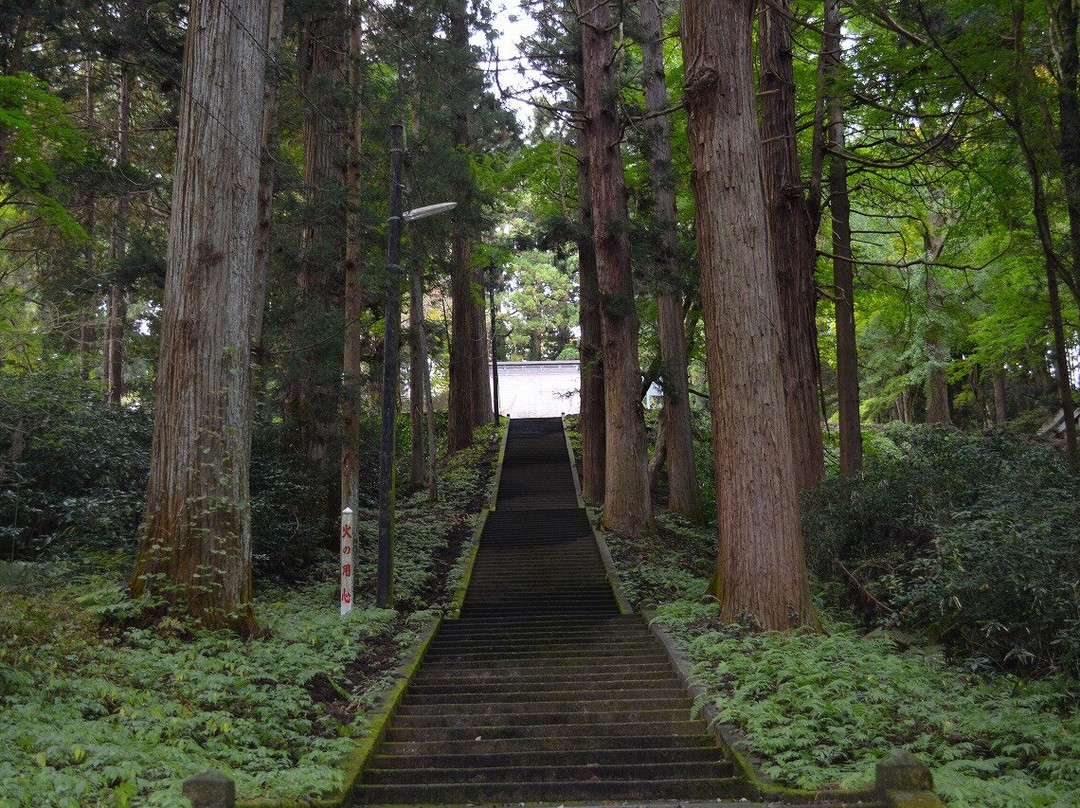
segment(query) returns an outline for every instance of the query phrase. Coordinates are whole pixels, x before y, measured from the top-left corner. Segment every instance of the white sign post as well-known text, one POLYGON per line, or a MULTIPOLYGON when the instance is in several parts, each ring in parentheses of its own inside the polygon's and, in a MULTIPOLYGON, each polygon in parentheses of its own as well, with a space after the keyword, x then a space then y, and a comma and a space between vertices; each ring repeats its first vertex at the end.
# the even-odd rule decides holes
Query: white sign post
POLYGON ((354 538, 356 530, 356 524, 355 515, 351 508, 346 507, 342 512, 341 520, 340 591, 340 613, 342 617, 353 609, 354 555, 354 538))

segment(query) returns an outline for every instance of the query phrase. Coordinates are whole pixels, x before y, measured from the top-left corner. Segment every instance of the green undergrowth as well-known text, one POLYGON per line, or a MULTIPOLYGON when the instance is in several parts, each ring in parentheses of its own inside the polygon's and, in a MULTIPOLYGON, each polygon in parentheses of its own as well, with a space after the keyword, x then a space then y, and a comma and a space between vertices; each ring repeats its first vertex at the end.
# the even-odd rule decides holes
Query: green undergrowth
POLYGON ((697 530, 668 514, 660 515, 658 535, 634 543, 615 536, 607 537, 624 590, 636 605, 656 604, 660 620, 673 633, 724 722, 731 724, 771 778, 789 786, 814 789, 859 786, 873 780, 874 765, 892 748, 903 747, 917 754, 933 768, 936 789, 951 805, 974 808, 1017 806, 1075 806, 1080 787, 1080 717, 1073 683, 1059 676, 1028 680, 1004 673, 989 675, 951 662, 937 646, 920 647, 882 630, 870 632, 825 617, 826 631, 758 635, 718 622, 716 603, 704 593, 717 541, 712 530, 697 530))
POLYGON ((0 562, 0 807, 187 806, 179 790, 184 779, 212 767, 235 779, 239 798, 303 799, 331 794, 342 786, 345 757, 369 728, 367 714, 390 688, 394 670, 430 619, 450 607, 476 514, 486 501, 499 438, 494 428, 479 432, 476 445, 455 457, 442 470, 440 503, 428 503, 424 494, 401 498, 398 509, 394 611, 374 608, 375 513, 361 512, 355 609, 343 619, 339 616, 336 560, 328 553, 312 567, 308 582, 257 586, 256 611, 263 633, 252 640, 201 630, 171 616, 148 628, 133 620, 140 606, 128 597, 125 582, 131 561, 128 552, 85 554, 67 561, 0 562))
MULTIPOLYGON (((119 586, 109 578, 71 579, 60 570, 34 575, 49 597, 36 588, 6 586, 0 629, 5 639, 0 651, 0 806, 184 806, 179 790, 183 778, 214 767, 236 779, 239 795, 280 797, 326 793, 341 784, 340 766, 351 745, 350 737, 363 729, 363 709, 384 686, 388 666, 415 636, 405 617, 394 611, 361 607, 342 620, 335 609, 337 586, 330 582, 265 593, 256 606, 267 636, 244 642, 231 635, 192 631, 168 620, 152 628, 111 629, 108 615, 132 608, 119 586), (317 700, 319 690, 337 687, 355 702, 357 721, 327 711, 317 700), (389 650, 384 660, 373 660, 370 671, 357 663, 371 646, 389 650)), ((22 579, 5 565, 0 575, 22 579)))

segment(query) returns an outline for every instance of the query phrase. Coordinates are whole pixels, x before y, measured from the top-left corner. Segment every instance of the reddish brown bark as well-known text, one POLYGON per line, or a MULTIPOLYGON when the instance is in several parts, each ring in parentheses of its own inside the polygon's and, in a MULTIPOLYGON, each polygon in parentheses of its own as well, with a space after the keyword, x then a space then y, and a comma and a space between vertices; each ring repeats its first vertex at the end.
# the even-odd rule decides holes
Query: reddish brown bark
MULTIPOLYGON (((110 405, 118 407, 121 403, 124 390, 123 379, 124 336, 127 325, 128 298, 126 289, 115 280, 110 288, 107 303, 107 323, 105 349, 106 400, 110 405)), ((117 138, 115 155, 118 166, 124 171, 129 160, 130 124, 131 120, 131 88, 130 69, 127 63, 121 63, 118 91, 117 138)), ((110 242, 109 258, 115 267, 125 257, 127 246, 127 230, 130 204, 126 194, 122 190, 117 198, 110 242)))
POLYGON ((659 0, 639 0, 642 29, 643 77, 647 116, 644 126, 652 187, 653 218, 658 244, 655 260, 659 275, 658 314, 659 342, 662 366, 665 451, 668 473, 668 508, 699 524, 705 523, 695 465, 687 373, 687 356, 683 306, 679 280, 680 275, 674 169, 672 164, 670 121, 664 113, 668 105, 663 49, 664 28, 659 0))
POLYGON ((601 341, 600 297, 596 268, 595 244, 593 234, 591 188, 587 150, 583 141, 578 147, 578 193, 579 227, 577 239, 579 266, 581 335, 579 342, 580 370, 580 412, 579 419, 582 448, 582 494, 585 502, 594 506, 603 502, 604 492, 605 447, 604 374, 601 341))
POLYGON ((617 109, 618 85, 614 70, 613 21, 608 5, 601 3, 584 8, 581 19, 585 93, 585 138, 588 149, 604 364, 606 432, 605 469, 604 528, 631 537, 643 535, 651 526, 651 506, 648 488, 644 421, 640 390, 641 376, 638 352, 638 322, 631 274, 625 184, 620 146, 620 129, 617 109))
POLYGON ((824 473, 823 443, 818 396, 820 373, 816 323, 817 292, 814 280, 815 249, 814 230, 802 184, 796 138, 795 92, 789 0, 763 3, 759 14, 761 126, 766 204, 784 332, 784 381, 798 488, 809 488, 822 480, 824 473))
POLYGON ((360 410, 363 388, 362 346, 365 334, 362 319, 364 304, 362 282, 361 243, 363 223, 359 211, 362 200, 362 108, 361 99, 362 15, 358 2, 354 0, 350 4, 351 22, 348 57, 349 61, 348 77, 353 99, 345 171, 345 190, 350 203, 346 216, 344 276, 344 310, 345 326, 343 358, 341 413, 341 509, 350 508, 355 514, 359 509, 361 450, 360 410))
POLYGON ((751 49, 755 0, 683 0, 681 22, 686 72, 686 98, 710 387, 719 521, 719 546, 714 585, 724 620, 748 622, 764 630, 781 630, 813 621, 807 582, 789 426, 782 379, 780 313, 767 228, 751 49))
MULTIPOLYGON (((470 192, 463 182, 455 191, 455 200, 459 203, 451 246, 452 323, 448 412, 448 446, 451 451, 457 451, 471 444, 475 427, 492 422, 493 416, 488 368, 487 337, 485 326, 483 284, 477 282, 476 271, 472 265, 473 237, 465 220, 468 210, 470 192)), ((461 0, 454 0, 450 9, 450 26, 449 36, 454 52, 449 70, 455 106, 454 143, 460 150, 469 146, 469 82, 465 60, 469 47, 467 4, 461 0)))
POLYGON ((858 364, 854 312, 854 281, 847 171, 847 162, 842 153, 845 145, 843 99, 839 91, 842 19, 838 0, 825 0, 825 23, 821 57, 824 76, 828 125, 828 148, 830 152, 829 180, 832 233, 833 273, 837 351, 837 384, 840 450, 840 473, 854 476, 862 470, 862 446, 858 364))

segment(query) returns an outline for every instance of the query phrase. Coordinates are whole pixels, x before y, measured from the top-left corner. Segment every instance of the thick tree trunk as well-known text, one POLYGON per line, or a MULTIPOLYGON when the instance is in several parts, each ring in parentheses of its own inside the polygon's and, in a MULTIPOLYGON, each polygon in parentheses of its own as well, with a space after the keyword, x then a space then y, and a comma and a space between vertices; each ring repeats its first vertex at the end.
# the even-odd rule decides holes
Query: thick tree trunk
MULTIPOLYGON (((78 342, 80 361, 80 378, 84 381, 90 380, 94 359, 91 352, 95 349, 93 321, 95 307, 88 309, 84 307, 78 316, 80 320, 78 342)), ((87 278, 95 278, 97 269, 95 248, 96 234, 96 192, 91 188, 86 195, 85 206, 84 226, 88 236, 83 248, 84 270, 87 278)), ((84 61, 84 102, 86 126, 89 131, 93 131, 95 127, 95 107, 93 91, 93 64, 89 56, 84 61)))
POLYGON ((766 204, 784 332, 784 380, 789 422, 791 427, 797 485, 800 489, 813 486, 824 478, 824 457, 818 392, 820 373, 816 323, 817 292, 814 280, 815 251, 814 232, 802 184, 796 138, 795 92, 789 0, 762 3, 759 17, 761 125, 766 204))
POLYGON ((314 468, 321 473, 330 471, 330 449, 341 429, 338 402, 340 388, 338 359, 329 352, 329 343, 312 338, 342 297, 344 250, 342 233, 345 229, 344 211, 339 203, 344 180, 341 168, 343 140, 333 119, 345 45, 342 22, 336 4, 322 2, 301 21, 298 49, 299 67, 298 85, 303 97, 304 183, 307 207, 307 221, 301 232, 301 255, 298 289, 300 294, 299 317, 294 326, 294 342, 307 347, 299 354, 290 393, 301 434, 301 442, 314 468))
POLYGON ((424 328, 423 291, 420 267, 414 264, 410 274, 409 333, 410 367, 409 401, 410 408, 410 488, 417 489, 424 483, 426 471, 425 458, 425 389, 428 370, 424 328))
POLYGON ((1055 349, 1060 397, 1065 417, 1066 451, 1072 471, 1080 474, 1080 464, 1071 380, 1062 326, 1060 299, 1058 288, 1059 274, 1071 290, 1075 300, 1080 306, 1080 41, 1080 7, 1075 0, 1048 0, 1051 24, 1051 39, 1057 68, 1060 136, 1058 142, 1058 152, 1062 162, 1063 178, 1069 223, 1071 266, 1062 266, 1060 271, 1049 265, 1048 272, 1052 308, 1057 310, 1054 315, 1055 349))
MULTIPOLYGON (((463 176, 454 192, 455 199, 459 204, 451 246, 452 327, 450 353, 450 376, 448 410, 448 448, 456 452, 471 444, 475 428, 492 421, 490 386, 488 372, 483 287, 477 280, 472 266, 473 238, 466 220, 471 203, 471 190, 463 176)), ((469 39, 467 5, 463 0, 454 0, 449 11, 449 37, 453 53, 449 71, 455 107, 454 143, 461 150, 469 146, 469 105, 471 85, 468 75, 469 39)))
POLYGON ((751 48, 755 0, 683 0, 681 21, 686 71, 686 100, 708 360, 719 522, 719 549, 714 584, 723 620, 748 622, 764 630, 780 630, 812 622, 813 615, 807 582, 789 425, 782 378, 780 313, 767 227, 751 48))
MULTIPOLYGON (((605 454, 606 440, 605 427, 606 419, 604 401, 604 371, 601 341, 600 297, 597 274, 588 150, 583 133, 579 133, 578 156, 578 204, 579 218, 577 240, 579 266, 581 335, 579 340, 580 386, 580 403, 579 426, 581 434, 582 469, 582 495, 585 502, 591 505, 602 504, 604 494, 605 454)), ((584 90, 581 86, 578 97, 584 98, 584 90)), ((584 108, 580 114, 584 120, 584 108)))
POLYGON ((606 458, 603 524, 606 529, 630 537, 642 536, 651 526, 651 505, 648 486, 644 417, 640 392, 641 377, 638 350, 638 324, 631 273, 625 184, 620 146, 620 130, 617 108, 618 84, 614 69, 613 23, 609 5, 600 3, 589 5, 581 17, 585 92, 585 139, 588 148, 604 363, 606 428, 606 458))
POLYGON ((252 413, 249 358, 254 284, 256 219, 269 0, 237 4, 230 10, 211 0, 194 0, 190 7, 168 246, 161 346, 155 386, 155 418, 148 492, 132 585, 135 595, 159 599, 210 627, 231 627, 248 634, 256 627, 251 604, 251 539, 248 483, 252 413))
POLYGON ((1059 133, 1057 149, 1062 165, 1062 176, 1068 215, 1071 266, 1065 269, 1061 278, 1071 290, 1076 301, 1080 306, 1080 41, 1080 5, 1074 0, 1047 0, 1051 27, 1051 40, 1055 61, 1058 84, 1059 133))
MULTIPOLYGON (((275 167, 279 135, 278 126, 279 93, 283 70, 276 66, 269 70, 265 84, 260 153, 260 178, 257 202, 253 302, 251 327, 252 387, 253 400, 260 401, 263 394, 262 373, 265 352, 262 337, 266 298, 266 289, 271 242, 272 207, 275 188, 275 167)), ((281 65, 284 17, 284 0, 271 0, 267 47, 269 57, 281 65)))
POLYGON ((1006 377, 1005 373, 999 370, 993 374, 993 384, 995 411, 995 423, 999 425, 1007 423, 1007 416, 1006 377))
MULTIPOLYGON (((933 359, 926 386, 927 397, 926 424, 951 425, 951 420, 947 379, 947 371, 944 363, 939 359, 933 359)), ((932 352, 937 350, 937 346, 932 344, 930 348, 932 352)))
POLYGON ((687 357, 680 275, 674 169, 672 164, 670 122, 664 112, 669 105, 663 56, 664 25, 659 0, 639 0, 642 31, 642 63, 647 119, 644 125, 652 188, 653 216, 658 244, 656 260, 660 287, 658 298, 658 325, 663 381, 666 455, 668 472, 668 509, 683 515, 696 524, 702 524, 705 520, 694 462, 694 450, 687 376, 687 357))
POLYGON ((1066 342, 1064 335, 1062 313, 1057 275, 1052 265, 1048 269, 1048 285, 1055 345, 1054 364, 1059 400, 1063 411, 1065 432, 1065 449, 1070 468, 1074 474, 1080 473, 1080 457, 1078 453, 1076 420, 1066 342))
POLYGON ((471 243, 459 230, 451 239, 451 332, 448 410, 448 447, 451 452, 463 449, 471 443, 475 428, 479 425, 476 420, 476 406, 477 390, 475 360, 475 339, 479 328, 471 270, 471 243))
POLYGON ((824 70, 830 156, 829 180, 832 229, 833 272, 837 350, 837 386, 840 442, 840 473, 846 475, 857 475, 862 470, 862 446, 858 364, 855 329, 853 263, 846 159, 842 156, 845 145, 843 99, 839 87, 841 64, 841 42, 842 18, 838 0, 825 0, 825 24, 821 58, 824 70))
POLYGON ((345 325, 343 359, 341 412, 341 509, 349 508, 356 514, 359 508, 361 451, 360 411, 363 389, 363 372, 362 349, 365 333, 362 318, 364 308, 361 259, 363 222, 359 212, 362 201, 362 105, 361 101, 362 13, 358 0, 350 0, 351 26, 349 40, 349 83, 353 98, 345 172, 345 189, 349 203, 346 215, 344 281, 344 315, 345 325))
MULTIPOLYGON (((107 389, 106 398, 110 406, 119 407, 123 394, 123 369, 124 337, 127 326, 128 292, 118 281, 114 281, 110 288, 107 307, 107 332, 105 352, 107 389)), ((118 94, 116 161, 121 170, 126 170, 129 159, 131 104, 131 82, 129 65, 125 62, 121 64, 118 94)), ((110 242, 109 258, 114 267, 125 258, 127 243, 127 229, 130 205, 127 194, 122 190, 117 198, 110 242)))

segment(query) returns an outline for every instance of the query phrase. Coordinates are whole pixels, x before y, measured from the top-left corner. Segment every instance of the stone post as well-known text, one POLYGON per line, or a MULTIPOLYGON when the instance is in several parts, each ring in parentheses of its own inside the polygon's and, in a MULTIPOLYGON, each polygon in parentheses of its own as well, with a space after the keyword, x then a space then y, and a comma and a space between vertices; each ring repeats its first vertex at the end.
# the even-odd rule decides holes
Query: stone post
POLYGON ((943 804, 933 793, 933 783, 932 774, 928 766, 907 750, 897 749, 891 752, 876 765, 876 788, 894 808, 943 808, 943 804))
POLYGON ((230 778, 215 770, 207 770, 184 781, 182 794, 191 801, 194 808, 236 808, 235 784, 230 778))

